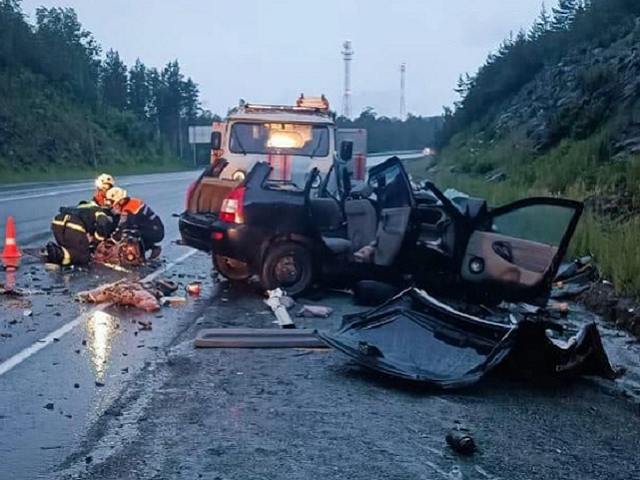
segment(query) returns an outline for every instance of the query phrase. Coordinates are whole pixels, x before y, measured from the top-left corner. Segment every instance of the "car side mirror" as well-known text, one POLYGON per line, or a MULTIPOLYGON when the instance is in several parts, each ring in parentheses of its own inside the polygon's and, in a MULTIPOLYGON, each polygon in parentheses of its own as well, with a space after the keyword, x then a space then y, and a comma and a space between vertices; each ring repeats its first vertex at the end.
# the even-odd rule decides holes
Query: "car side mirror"
POLYGON ((351 160, 353 155, 353 142, 349 140, 345 140, 341 142, 340 149, 340 159, 345 162, 351 160))
POLYGON ((220 150, 221 146, 221 140, 222 140, 221 136, 221 132, 215 131, 214 130, 211 134, 211 142, 210 140, 211 146, 211 150, 220 150))

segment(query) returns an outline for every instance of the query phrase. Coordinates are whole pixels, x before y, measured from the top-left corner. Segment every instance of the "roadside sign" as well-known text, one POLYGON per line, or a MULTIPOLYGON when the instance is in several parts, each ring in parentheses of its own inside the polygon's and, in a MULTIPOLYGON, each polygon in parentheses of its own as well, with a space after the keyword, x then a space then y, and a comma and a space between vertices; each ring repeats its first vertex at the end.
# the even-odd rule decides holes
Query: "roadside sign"
POLYGON ((189 126, 188 129, 189 144, 208 144, 210 143, 212 127, 210 126, 189 126))

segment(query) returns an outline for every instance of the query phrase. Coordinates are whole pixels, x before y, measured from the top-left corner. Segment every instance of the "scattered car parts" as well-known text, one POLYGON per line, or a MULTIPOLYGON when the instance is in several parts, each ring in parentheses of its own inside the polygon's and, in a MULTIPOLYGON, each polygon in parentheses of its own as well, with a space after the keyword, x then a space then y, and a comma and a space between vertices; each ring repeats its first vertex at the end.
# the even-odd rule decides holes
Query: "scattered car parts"
POLYGON ((288 300, 282 300, 288 298, 283 290, 279 289, 267 291, 268 297, 264 302, 271 308, 275 315, 279 326, 284 329, 294 329, 296 327, 289 314, 287 308, 288 300))
POLYGON ((267 329, 231 328, 222 328, 218 329, 204 329, 199 332, 194 342, 195 348, 311 348, 315 349, 320 348, 327 349, 326 344, 315 336, 312 330, 306 329, 288 329, 284 330, 272 328, 267 329))
POLYGON ((582 375, 596 375, 611 379, 617 376, 608 359, 595 324, 589 324, 566 344, 550 340, 545 331, 550 328, 561 329, 558 325, 548 321, 533 320, 526 316, 515 324, 509 321, 497 322, 470 315, 456 310, 417 289, 413 289, 368 312, 344 316, 341 328, 336 332, 317 331, 317 335, 329 345, 349 356, 364 367, 396 377, 422 382, 445 389, 460 388, 474 384, 499 366, 504 366, 510 372, 534 381, 572 378, 582 375))

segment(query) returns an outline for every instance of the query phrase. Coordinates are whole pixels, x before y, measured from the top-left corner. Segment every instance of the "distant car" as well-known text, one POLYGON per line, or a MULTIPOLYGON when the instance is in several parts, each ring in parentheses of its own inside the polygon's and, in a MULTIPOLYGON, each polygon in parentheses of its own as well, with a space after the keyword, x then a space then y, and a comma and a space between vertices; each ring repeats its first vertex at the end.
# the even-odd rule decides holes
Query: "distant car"
POLYGON ((369 170, 369 181, 353 186, 337 162, 324 179, 314 170, 303 187, 269 181, 271 167, 265 163, 257 163, 242 182, 218 179, 225 164, 210 166, 190 188, 186 210, 179 219, 182 243, 212 253, 214 267, 229 280, 241 280, 257 273, 266 289, 280 287, 295 296, 304 292, 315 282, 354 282, 360 279, 376 279, 460 292, 485 301, 547 301, 555 275, 584 208, 580 202, 555 198, 527 198, 490 211, 485 200, 466 197, 448 198, 430 182, 413 189, 400 159, 393 157, 369 170))

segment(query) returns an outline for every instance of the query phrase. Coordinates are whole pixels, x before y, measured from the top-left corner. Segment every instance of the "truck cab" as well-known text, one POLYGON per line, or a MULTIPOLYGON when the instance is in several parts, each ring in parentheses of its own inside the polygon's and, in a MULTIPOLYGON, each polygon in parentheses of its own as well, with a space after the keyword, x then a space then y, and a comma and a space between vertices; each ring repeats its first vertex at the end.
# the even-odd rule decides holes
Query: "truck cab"
POLYGON ((257 162, 266 162, 274 168, 269 180, 303 187, 312 169, 317 168, 323 178, 327 175, 335 159, 345 162, 353 180, 364 180, 366 156, 366 131, 362 129, 338 129, 329 110, 329 104, 324 96, 307 98, 302 94, 294 106, 270 105, 241 103, 238 107, 231 110, 226 121, 213 123, 211 142, 211 163, 222 159, 230 166, 221 172, 221 179, 242 180, 257 162))

